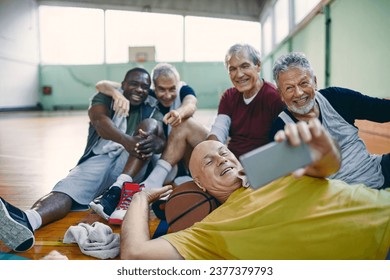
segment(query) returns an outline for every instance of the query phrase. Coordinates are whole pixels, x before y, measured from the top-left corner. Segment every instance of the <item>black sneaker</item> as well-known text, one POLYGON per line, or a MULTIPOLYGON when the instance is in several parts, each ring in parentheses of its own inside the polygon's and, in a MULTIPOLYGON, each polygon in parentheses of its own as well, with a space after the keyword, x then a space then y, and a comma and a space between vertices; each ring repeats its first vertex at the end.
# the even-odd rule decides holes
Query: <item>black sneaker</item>
POLYGON ((101 196, 95 199, 90 203, 90 207, 100 216, 106 220, 107 220, 114 211, 120 199, 121 193, 121 188, 120 188, 116 186, 112 186, 101 196))
POLYGON ((0 240, 8 247, 13 250, 17 252, 23 252, 28 250, 34 246, 35 240, 32 228, 25 213, 21 210, 17 208, 10 204, 0 197, 0 240))

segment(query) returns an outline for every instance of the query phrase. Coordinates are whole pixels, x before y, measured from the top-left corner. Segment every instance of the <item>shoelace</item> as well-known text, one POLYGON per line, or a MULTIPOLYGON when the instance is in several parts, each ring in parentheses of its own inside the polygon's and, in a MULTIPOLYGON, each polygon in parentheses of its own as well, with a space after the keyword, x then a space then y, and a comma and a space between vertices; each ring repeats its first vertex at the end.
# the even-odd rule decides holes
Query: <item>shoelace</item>
POLYGON ((120 209, 127 210, 134 194, 140 191, 141 189, 137 190, 124 190, 124 194, 123 195, 124 197, 121 203, 120 204, 117 208, 118 210, 120 209))

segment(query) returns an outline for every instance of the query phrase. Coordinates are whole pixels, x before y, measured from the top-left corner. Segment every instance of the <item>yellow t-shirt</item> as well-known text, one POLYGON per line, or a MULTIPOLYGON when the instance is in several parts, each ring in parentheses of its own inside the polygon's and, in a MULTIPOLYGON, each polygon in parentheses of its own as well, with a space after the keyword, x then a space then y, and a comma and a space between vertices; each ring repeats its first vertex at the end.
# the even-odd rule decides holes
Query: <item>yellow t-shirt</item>
POLYGON ((315 259, 319 260, 330 259, 385 259, 390 245, 390 189, 380 191, 368 188, 363 185, 348 185, 341 181, 304 177, 298 180, 289 175, 256 190, 241 188, 235 191, 224 204, 215 210, 204 219, 186 230, 169 234, 163 237, 172 244, 185 259, 315 259))

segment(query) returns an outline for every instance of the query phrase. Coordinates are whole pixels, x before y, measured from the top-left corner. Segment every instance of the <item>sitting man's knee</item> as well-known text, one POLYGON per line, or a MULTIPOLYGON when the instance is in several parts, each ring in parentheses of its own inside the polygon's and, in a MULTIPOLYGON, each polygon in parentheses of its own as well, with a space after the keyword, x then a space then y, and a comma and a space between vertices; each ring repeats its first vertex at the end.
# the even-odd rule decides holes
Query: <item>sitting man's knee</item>
POLYGON ((192 118, 190 118, 185 120, 179 125, 171 128, 171 133, 178 134, 185 134, 191 132, 192 128, 193 130, 194 124, 193 126, 194 120, 193 122, 192 118))
POLYGON ((177 137, 181 139, 185 138, 189 140, 195 137, 197 138, 201 137, 203 141, 207 136, 208 131, 206 129, 200 122, 198 122, 193 118, 188 118, 188 119, 182 122, 179 126, 173 127, 172 128, 171 132, 172 138, 176 138, 177 137))
POLYGON ((149 133, 157 134, 158 132, 158 128, 159 124, 158 123, 155 119, 149 118, 141 121, 137 128, 136 134, 138 135, 139 133, 139 129, 141 129, 146 132, 149 133))

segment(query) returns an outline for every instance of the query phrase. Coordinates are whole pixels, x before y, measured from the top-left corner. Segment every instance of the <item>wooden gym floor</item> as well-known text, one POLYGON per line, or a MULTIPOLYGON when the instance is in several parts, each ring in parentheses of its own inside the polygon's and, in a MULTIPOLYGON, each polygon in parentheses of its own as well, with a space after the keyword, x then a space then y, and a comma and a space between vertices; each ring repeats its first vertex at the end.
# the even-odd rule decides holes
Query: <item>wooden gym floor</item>
MULTIPOLYGON (((0 196, 12 204, 24 210, 29 209, 35 201, 51 191, 56 182, 66 176, 68 172, 76 163, 83 152, 86 142, 89 118, 86 111, 57 111, 53 112, 0 112, 0 196)), ((39 229, 35 233, 36 242, 33 248, 23 253, 11 252, 0 240, 0 259, 2 253, 11 253, 21 257, 37 260, 54 250, 58 251, 72 260, 95 259, 82 253, 77 244, 65 244, 61 242, 68 227, 80 223, 106 222, 91 210, 82 212, 72 212, 65 218, 39 229)), ((194 115, 199 121, 203 122, 206 126, 210 126, 216 113, 216 110, 201 110, 194 115)), ((151 234, 153 234, 160 221, 151 213, 150 226, 151 234)), ((120 226, 111 226, 114 233, 120 233, 120 226)))
MULTIPOLYGON (((75 164, 83 152, 86 143, 88 123, 89 120, 86 111, 57 111, 53 112, 14 112, 0 113, 0 196, 23 210, 27 210, 38 199, 49 192, 58 180, 62 179, 75 164)), ((92 210, 81 212, 72 212, 66 218, 46 226, 35 232, 36 241, 35 246, 27 252, 15 254, 0 242, 0 252, 11 253, 17 256, 36 260, 41 258, 54 249, 58 251, 72 260, 96 259, 83 254, 76 244, 63 244, 62 240, 65 232, 70 226, 80 223, 87 223, 91 224, 96 221, 106 223, 96 214, 92 210)), ((359 122, 360 133, 371 153, 390 153, 390 124, 375 124, 367 122, 359 122)), ((194 116, 210 128, 216 113, 216 110, 199 110, 194 116)), ((150 227, 152 235, 160 222, 151 212, 150 227)), ((114 233, 120 233, 120 226, 112 226, 114 233)))

